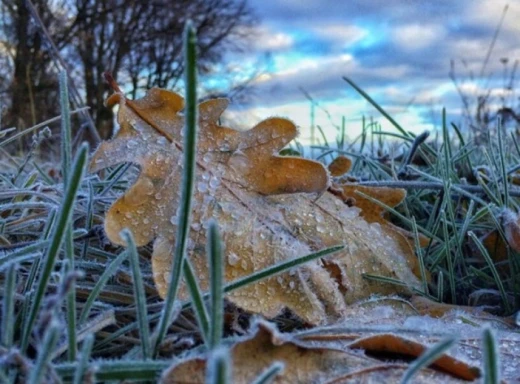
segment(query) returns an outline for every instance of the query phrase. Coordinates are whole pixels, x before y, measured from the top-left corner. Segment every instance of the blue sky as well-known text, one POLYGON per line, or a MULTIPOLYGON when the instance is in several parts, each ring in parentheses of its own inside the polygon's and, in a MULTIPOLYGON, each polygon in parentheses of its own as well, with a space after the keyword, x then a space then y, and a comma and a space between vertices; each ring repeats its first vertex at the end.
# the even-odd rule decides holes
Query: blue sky
POLYGON ((353 80, 376 100, 406 129, 417 132, 439 128, 442 107, 446 107, 450 121, 461 124, 461 100, 449 76, 451 59, 454 63, 462 91, 470 98, 490 86, 494 102, 498 103, 500 96, 519 99, 513 91, 504 91, 504 78, 520 55, 520 0, 448 0, 423 1, 401 0, 249 0, 250 4, 258 15, 260 22, 250 31, 254 35, 248 53, 230 58, 230 62, 236 71, 254 66, 267 51, 271 57, 267 70, 254 81, 255 91, 250 103, 243 109, 231 108, 228 116, 244 126, 252 126, 261 119, 274 115, 288 117, 300 127, 300 139, 305 143, 309 139, 310 105, 301 89, 307 91, 319 105, 328 111, 332 120, 320 109, 316 109, 315 122, 323 127, 333 141, 335 130, 332 124, 340 124, 342 116, 346 118, 349 136, 353 138, 360 132, 362 115, 380 120, 384 130, 393 130, 388 123, 341 78, 345 75, 353 80), (494 34, 506 3, 509 7, 483 77, 479 76, 494 34), (501 61, 502 57, 510 59, 506 66, 501 61), (474 79, 469 78, 469 73, 474 73, 474 79))

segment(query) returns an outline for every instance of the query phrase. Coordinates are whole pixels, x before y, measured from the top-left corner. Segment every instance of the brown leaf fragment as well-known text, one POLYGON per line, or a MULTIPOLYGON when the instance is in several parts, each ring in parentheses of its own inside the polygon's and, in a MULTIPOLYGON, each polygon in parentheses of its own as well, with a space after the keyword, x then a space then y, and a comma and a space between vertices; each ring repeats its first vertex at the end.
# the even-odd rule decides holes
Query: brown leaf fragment
POLYGON ((350 170, 352 163, 352 161, 348 158, 344 156, 338 156, 329 164, 328 169, 331 175, 331 176, 336 177, 342 176, 350 170))
MULTIPOLYGON (((382 363, 377 360, 349 350, 341 350, 325 347, 314 346, 310 343, 302 342, 294 338, 289 334, 280 334, 271 324, 261 321, 254 332, 246 338, 239 340, 230 347, 230 351, 232 366, 232 380, 236 383, 250 383, 274 362, 280 362, 284 363, 284 369, 272 382, 277 383, 347 383, 372 382, 399 383, 404 372, 408 366, 406 364, 382 363)), ((175 363, 162 374, 161 384, 192 383, 204 383, 206 367, 206 356, 202 355, 181 360, 175 363)), ((457 382, 450 377, 427 369, 421 371, 416 377, 418 383, 445 382, 457 382)))
POLYGON ((436 302, 425 297, 415 295, 411 297, 410 301, 416 310, 421 314, 439 318, 444 316, 448 313, 454 311, 463 311, 469 314, 477 316, 484 316, 482 315, 492 316, 480 308, 468 306, 454 305, 436 302))
MULTIPOLYGON (((309 254, 331 246, 346 245, 343 251, 230 293, 227 298, 243 309, 273 317, 286 307, 310 324, 330 323, 343 318, 347 305, 375 294, 411 293, 411 287, 420 288, 419 281, 413 272, 415 259, 413 249, 407 239, 381 217, 383 210, 371 206, 349 207, 339 198, 326 190, 330 187, 330 174, 321 163, 297 157, 282 157, 277 153, 297 135, 296 126, 288 120, 275 117, 262 121, 250 130, 240 131, 218 125, 218 119, 227 106, 227 99, 213 99, 199 104, 199 130, 197 154, 197 171, 188 254, 203 290, 208 289, 208 270, 205 248, 207 223, 211 218, 218 221, 225 246, 225 280, 230 282, 284 261, 309 254), (364 273, 385 276, 402 281, 405 285, 400 287, 362 278, 364 273)), ((125 161, 140 165, 139 179, 106 212, 105 227, 108 238, 116 244, 125 245, 119 234, 124 227, 132 230, 138 247, 154 240, 152 267, 155 284, 161 297, 165 296, 170 278, 176 230, 183 155, 182 136, 184 117, 180 112, 185 103, 179 95, 161 89, 151 89, 143 99, 132 101, 117 93, 109 98, 108 104, 119 103, 118 121, 121 127, 112 140, 102 143, 93 156, 90 167, 93 172, 125 161)), ((179 295, 182 300, 188 297, 185 287, 181 286, 179 295)), ((397 204, 394 199, 384 201, 397 204)))
MULTIPOLYGON (((304 330, 293 335, 300 341, 317 347, 347 350, 360 340, 367 339, 373 341, 367 346, 369 351, 374 350, 370 355, 384 363, 402 360, 403 356, 414 357, 410 352, 406 349, 410 340, 427 348, 449 337, 457 337, 457 342, 447 355, 471 368, 464 368, 465 374, 476 372, 482 366, 483 358, 482 327, 492 327, 495 333, 501 366, 501 376, 505 382, 514 382, 519 378, 520 366, 520 336, 508 319, 503 319, 481 313, 467 312, 464 307, 453 307, 440 318, 434 318, 429 314, 422 315, 410 306, 403 306, 405 299, 385 299, 369 300, 349 306, 346 321, 335 325, 304 330), (406 348, 390 339, 386 338, 380 339, 371 337, 390 333, 395 336, 404 340, 406 348), (392 348, 396 348, 396 352, 391 352, 392 348)), ((450 376, 445 375, 442 380, 430 381, 434 383, 441 383, 457 381, 450 372, 450 376)), ((455 372, 459 372, 458 363, 455 372)), ((441 369, 432 366, 429 368, 441 369)))
MULTIPOLYGON (((428 347, 415 341, 393 334, 388 333, 386 334, 379 334, 370 336, 357 340, 349 345, 354 349, 359 348, 371 353, 391 353, 409 356, 416 358, 425 352, 428 347)), ((466 380, 474 380, 480 377, 480 371, 478 368, 471 366, 464 362, 446 354, 443 354, 432 363, 433 366, 456 377, 466 380)))
MULTIPOLYGON (((230 350, 232 365, 232 374, 233 382, 240 383, 250 383, 275 361, 282 362, 285 366, 283 370, 273 382, 277 383, 311 383, 330 376, 344 364, 363 363, 363 359, 336 350, 317 348, 315 349, 301 346, 291 340, 291 338, 278 333, 273 326, 265 322, 259 322, 258 328, 252 336, 233 345, 230 350)), ((187 382, 194 383, 204 383, 206 364, 205 356, 186 360, 175 364, 163 373, 161 383, 166 384, 183 383, 187 382)))
POLYGON ((520 230, 519 219, 518 215, 508 209, 501 214, 503 228, 504 230, 505 236, 510 247, 517 252, 520 252, 520 230))

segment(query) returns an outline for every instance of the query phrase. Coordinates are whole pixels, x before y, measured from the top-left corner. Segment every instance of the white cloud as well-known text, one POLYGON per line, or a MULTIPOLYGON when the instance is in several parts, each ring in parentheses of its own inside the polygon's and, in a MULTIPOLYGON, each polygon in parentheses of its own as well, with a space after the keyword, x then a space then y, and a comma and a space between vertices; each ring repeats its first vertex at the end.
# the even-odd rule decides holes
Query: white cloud
POLYGON ((414 24, 407 24, 409 25, 396 26, 392 33, 392 40, 402 49, 406 51, 413 51, 422 50, 431 46, 438 42, 440 40, 444 38, 446 32, 442 26, 438 25, 414 24))
POLYGON ((243 28, 243 33, 252 37, 251 40, 251 49, 259 51, 268 51, 272 52, 281 51, 285 51, 291 49, 294 43, 294 39, 289 34, 275 30, 266 25, 259 25, 259 26, 243 28))
POLYGON ((467 14, 467 20, 470 22, 481 25, 485 25, 494 28, 496 28, 502 16, 505 6, 508 5, 507 11, 505 15, 502 27, 502 33, 513 32, 517 34, 520 32, 520 25, 517 20, 520 20, 520 8, 517 3, 507 0, 502 0, 484 1, 468 1, 469 7, 467 14))
POLYGON ((361 40, 368 35, 369 31, 355 25, 348 25, 344 23, 340 24, 332 24, 327 23, 310 27, 313 33, 326 39, 336 44, 341 48, 347 47, 361 40))

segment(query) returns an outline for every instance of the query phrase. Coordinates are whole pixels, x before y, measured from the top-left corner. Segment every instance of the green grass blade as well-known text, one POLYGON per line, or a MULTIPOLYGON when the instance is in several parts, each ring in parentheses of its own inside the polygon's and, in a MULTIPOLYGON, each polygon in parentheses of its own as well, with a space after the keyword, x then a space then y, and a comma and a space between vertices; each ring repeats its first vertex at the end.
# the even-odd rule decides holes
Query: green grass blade
MULTIPOLYGON (((76 308, 76 284, 72 284, 67 294, 67 319, 68 359, 73 362, 76 358, 77 349, 76 334, 77 313, 76 308)), ((64 248, 67 262, 67 267, 63 269, 64 275, 63 273, 64 278, 67 274, 75 272, 75 260, 72 227, 71 221, 70 220, 65 231, 64 248)))
POLYGON ((2 300, 2 316, 0 328, 1 330, 1 345, 7 348, 11 347, 13 343, 14 329, 14 321, 15 293, 16 279, 17 265, 13 263, 9 267, 6 276, 4 288, 4 296, 2 300))
POLYGON ((505 157, 505 152, 503 140, 503 129, 500 118, 497 128, 498 144, 498 149, 499 165, 503 187, 504 201, 504 206, 508 208, 510 199, 509 196, 509 187, 507 175, 508 175, 507 170, 507 165, 505 157))
MULTIPOLYGON (((44 128, 54 122, 61 121, 61 115, 54 117, 43 122, 39 123, 16 134, 3 141, 0 142, 0 148, 14 142, 15 142, 20 138, 41 128, 44 128)), ((71 115, 87 111, 90 107, 84 107, 75 110, 71 112, 71 115)))
POLYGON ((355 83, 350 79, 346 77, 342 78, 351 86, 364 98, 371 104, 400 132, 407 137, 412 136, 398 124, 383 108, 366 93, 355 83))
POLYGON ((81 384, 85 382, 84 378, 88 365, 94 341, 94 335, 90 334, 84 340, 80 355, 80 358, 78 362, 74 373, 73 384, 81 384))
MULTIPOLYGON (((71 127, 68 88, 68 80, 66 70, 59 73, 61 121, 61 167, 63 180, 63 184, 66 185, 70 177, 72 158, 71 154, 72 150, 71 127)), ((76 291, 74 283, 67 294, 67 319, 68 359, 73 362, 76 358, 77 347, 76 338, 76 291)), ((68 261, 68 268, 63 269, 65 274, 73 272, 75 268, 75 258, 74 251, 72 222, 69 220, 65 234, 64 247, 65 255, 68 261)))
POLYGON ((25 351, 28 345, 31 332, 37 317, 50 277, 52 271, 62 243, 64 239, 67 226, 72 217, 73 208, 77 192, 81 184, 82 177, 84 172, 88 153, 88 145, 84 143, 80 148, 73 166, 70 179, 65 190, 64 199, 57 218, 50 241, 50 244, 45 255, 40 277, 38 283, 32 304, 25 322, 23 332, 21 344, 21 350, 25 351))
POLYGON ((455 271, 450 243, 450 239, 448 227, 448 223, 445 211, 442 208, 441 213, 441 217, 442 227, 444 238, 444 246, 447 266, 448 272, 448 278, 450 289, 452 303, 456 304, 457 302, 456 288, 455 277, 455 271))
POLYGON ((418 257, 420 272, 422 285, 423 287, 423 291, 425 295, 429 295, 428 284, 428 280, 426 274, 426 269, 424 261, 424 256, 423 251, 420 244, 419 234, 416 222, 415 217, 412 216, 412 228, 414 236, 414 240, 415 250, 418 257))
POLYGON ((190 220, 193 190, 195 178, 196 166, 197 110, 197 97, 196 90, 197 86, 196 73, 196 32, 191 22, 187 22, 184 31, 185 73, 186 98, 184 144, 184 154, 183 173, 181 187, 181 196, 178 216, 179 220, 173 256, 171 278, 157 330, 154 346, 154 352, 157 353, 160 344, 165 336, 174 311, 174 305, 178 287, 180 280, 190 226, 190 220))
POLYGON ((82 311, 80 315, 79 324, 83 324, 87 319, 90 313, 92 306, 110 277, 114 275, 117 271, 122 262, 126 259, 127 255, 127 251, 124 251, 113 260, 106 268, 102 275, 100 276, 88 297, 83 307, 82 311))
POLYGON ((145 294, 142 275, 139 263, 139 258, 133 235, 126 227, 121 233, 121 237, 126 243, 129 255, 133 279, 134 295, 137 311, 137 318, 139 325, 141 344, 143 359, 146 360, 151 356, 150 333, 147 318, 146 296, 145 294))
POLYGON ((442 271, 439 271, 438 275, 437 284, 437 299, 439 302, 443 302, 444 294, 444 275, 442 271))
MULTIPOLYGON (((103 360, 95 361, 96 375, 96 382, 101 382, 113 380, 119 382, 125 380, 140 381, 138 380, 157 382, 162 371, 168 368, 171 364, 171 360, 164 360, 148 361, 144 362, 140 360, 123 360, 117 361, 103 360)), ((64 363, 62 364, 55 364, 54 368, 58 375, 65 381, 69 381, 75 374, 77 367, 77 363, 64 363)))
POLYGON ((41 253, 29 253, 25 254, 19 255, 12 257, 10 253, 8 256, 0 258, 0 272, 3 272, 5 270, 9 269, 12 265, 19 264, 35 259, 34 263, 41 257, 41 253))
POLYGON ((60 102, 61 116, 61 133, 60 137, 61 141, 61 152, 62 174, 65 186, 67 183, 69 178, 72 159, 71 150, 72 152, 71 137, 70 110, 69 105, 68 82, 66 71, 60 71, 59 76, 60 102))
POLYGON ((496 384, 500 383, 499 355, 495 338, 493 331, 489 328, 485 328, 483 332, 482 349, 483 347, 483 384, 496 384))
POLYGON ((218 347, 217 349, 213 350, 210 354, 207 364, 206 373, 206 384, 226 384, 231 383, 230 355, 227 349, 223 347, 218 347))
POLYGON ((409 383, 412 378, 422 369, 427 367, 436 360, 442 355, 450 348, 453 346, 456 340, 455 338, 449 338, 434 345, 426 351, 412 363, 404 374, 400 384, 405 384, 409 383))
POLYGON ((289 260, 272 266, 227 284, 224 288, 224 292, 227 293, 240 288, 257 282, 263 279, 271 277, 312 260, 332 254, 345 248, 344 244, 332 247, 307 255, 289 260))
POLYGON ((253 384, 268 384, 272 382, 276 377, 276 376, 284 370, 285 366, 286 365, 282 362, 275 362, 255 379, 252 383, 253 384))
POLYGON ((496 285, 499 291, 505 308, 507 313, 511 313, 511 310, 505 289, 502 283, 502 281, 494 264, 493 261, 485 247, 475 234, 471 231, 469 231, 468 234, 473 240, 476 245, 487 263, 492 275, 496 285))
POLYGON ((44 379, 47 366, 52 356, 52 352, 56 345, 58 341, 59 337, 59 330, 61 326, 58 322, 53 319, 50 325, 45 334, 44 339, 42 343, 38 348, 38 355, 34 367, 30 371, 28 383, 42 383, 47 381, 42 379, 44 379))
POLYGON ((186 280, 186 284, 189 290, 196 316, 201 332, 204 341, 207 346, 209 346, 210 330, 211 326, 210 325, 209 316, 204 301, 203 295, 199 286, 189 259, 185 259, 183 264, 184 274, 186 280))
POLYGON ((224 270, 222 256, 222 246, 217 224, 216 222, 212 221, 209 224, 208 233, 207 252, 209 261, 210 279, 210 299, 211 307, 210 342, 209 346, 212 350, 220 344, 222 338, 224 317, 223 284, 223 278, 224 270))

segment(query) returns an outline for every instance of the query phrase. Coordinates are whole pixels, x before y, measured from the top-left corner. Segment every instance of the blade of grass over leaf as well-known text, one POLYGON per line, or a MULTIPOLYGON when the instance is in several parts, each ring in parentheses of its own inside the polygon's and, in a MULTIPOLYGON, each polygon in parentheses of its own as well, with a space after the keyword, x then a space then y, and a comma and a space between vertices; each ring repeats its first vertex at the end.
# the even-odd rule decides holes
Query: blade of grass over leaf
MULTIPOLYGON (((406 223, 411 227, 412 225, 411 219, 410 219, 398 212, 393 208, 370 196, 360 191, 355 190, 355 193, 380 206, 384 208, 399 218, 406 223)), ((423 228, 418 226, 417 229, 422 233, 428 237, 433 239, 440 240, 437 236, 423 228)))
POLYGON ((412 363, 404 374, 400 384, 408 384, 417 373, 421 370, 427 367, 441 356, 450 348, 455 344, 456 340, 455 338, 448 338, 448 339, 441 341, 433 346, 427 350, 418 358, 412 363))
POLYGON ((326 256, 344 249, 345 245, 341 245, 332 247, 307 255, 289 260, 272 266, 227 284, 224 288, 224 292, 227 293, 240 288, 257 282, 263 279, 271 277, 283 272, 312 260, 326 256))
POLYGON ((210 295, 211 315, 209 348, 214 349, 220 344, 222 337, 224 324, 223 277, 224 270, 223 266, 222 249, 221 239, 216 222, 212 221, 209 223, 208 234, 207 250, 210 272, 210 295))
POLYGON ((268 384, 272 382, 276 377, 279 374, 284 370, 285 366, 285 364, 281 362, 275 362, 257 377, 252 383, 253 384, 268 384))
POLYGON ((185 109, 184 156, 180 205, 178 215, 179 220, 173 256, 173 262, 170 282, 163 309, 155 337, 154 353, 157 354, 158 348, 164 337, 174 312, 174 304, 180 279, 189 231, 192 200, 194 186, 196 166, 197 113, 196 45, 197 41, 195 29, 190 20, 185 25, 184 35, 186 103, 185 109))
POLYGON ((496 384, 500 383, 500 372, 499 355, 495 338, 493 331, 489 328, 485 328, 483 332, 482 340, 483 354, 483 384, 496 384))
POLYGON ((224 384, 231 383, 231 374, 230 363, 231 357, 227 349, 223 347, 219 347, 215 349, 210 353, 207 365, 206 372, 206 378, 205 382, 208 384, 224 384))
POLYGON ((133 279, 134 295, 137 311, 137 317, 139 325, 139 329, 143 359, 146 360, 151 356, 151 349, 149 333, 149 326, 147 320, 146 298, 143 284, 143 280, 139 263, 139 258, 133 235, 129 230, 124 229, 121 235, 127 244, 127 248, 129 255, 133 279))
POLYGON ((492 259, 487 250, 482 243, 478 238, 473 231, 469 231, 468 234, 472 239, 477 246, 482 255, 486 262, 491 272, 492 276, 499 291, 505 308, 507 313, 511 313, 511 310, 505 289, 501 279, 492 259))
POLYGON ((77 154, 72 170, 70 179, 66 186, 64 199, 53 230, 49 246, 45 255, 44 261, 33 301, 28 316, 25 320, 21 344, 21 350, 25 351, 28 345, 31 333, 37 317, 50 277, 63 240, 67 225, 71 219, 75 200, 77 192, 80 186, 86 163, 88 151, 88 145, 84 143, 80 148, 77 154))
POLYGON ((211 325, 203 297, 190 261, 186 258, 183 265, 184 275, 188 289, 190 293, 198 324, 203 338, 206 345, 210 346, 210 331, 211 325))
POLYGON ((424 262, 424 256, 423 251, 420 244, 419 234, 417 226, 415 217, 412 216, 412 228, 414 236, 414 242, 419 263, 420 272, 423 289, 424 294, 428 296, 429 295, 428 284, 426 273, 426 268, 424 262))

